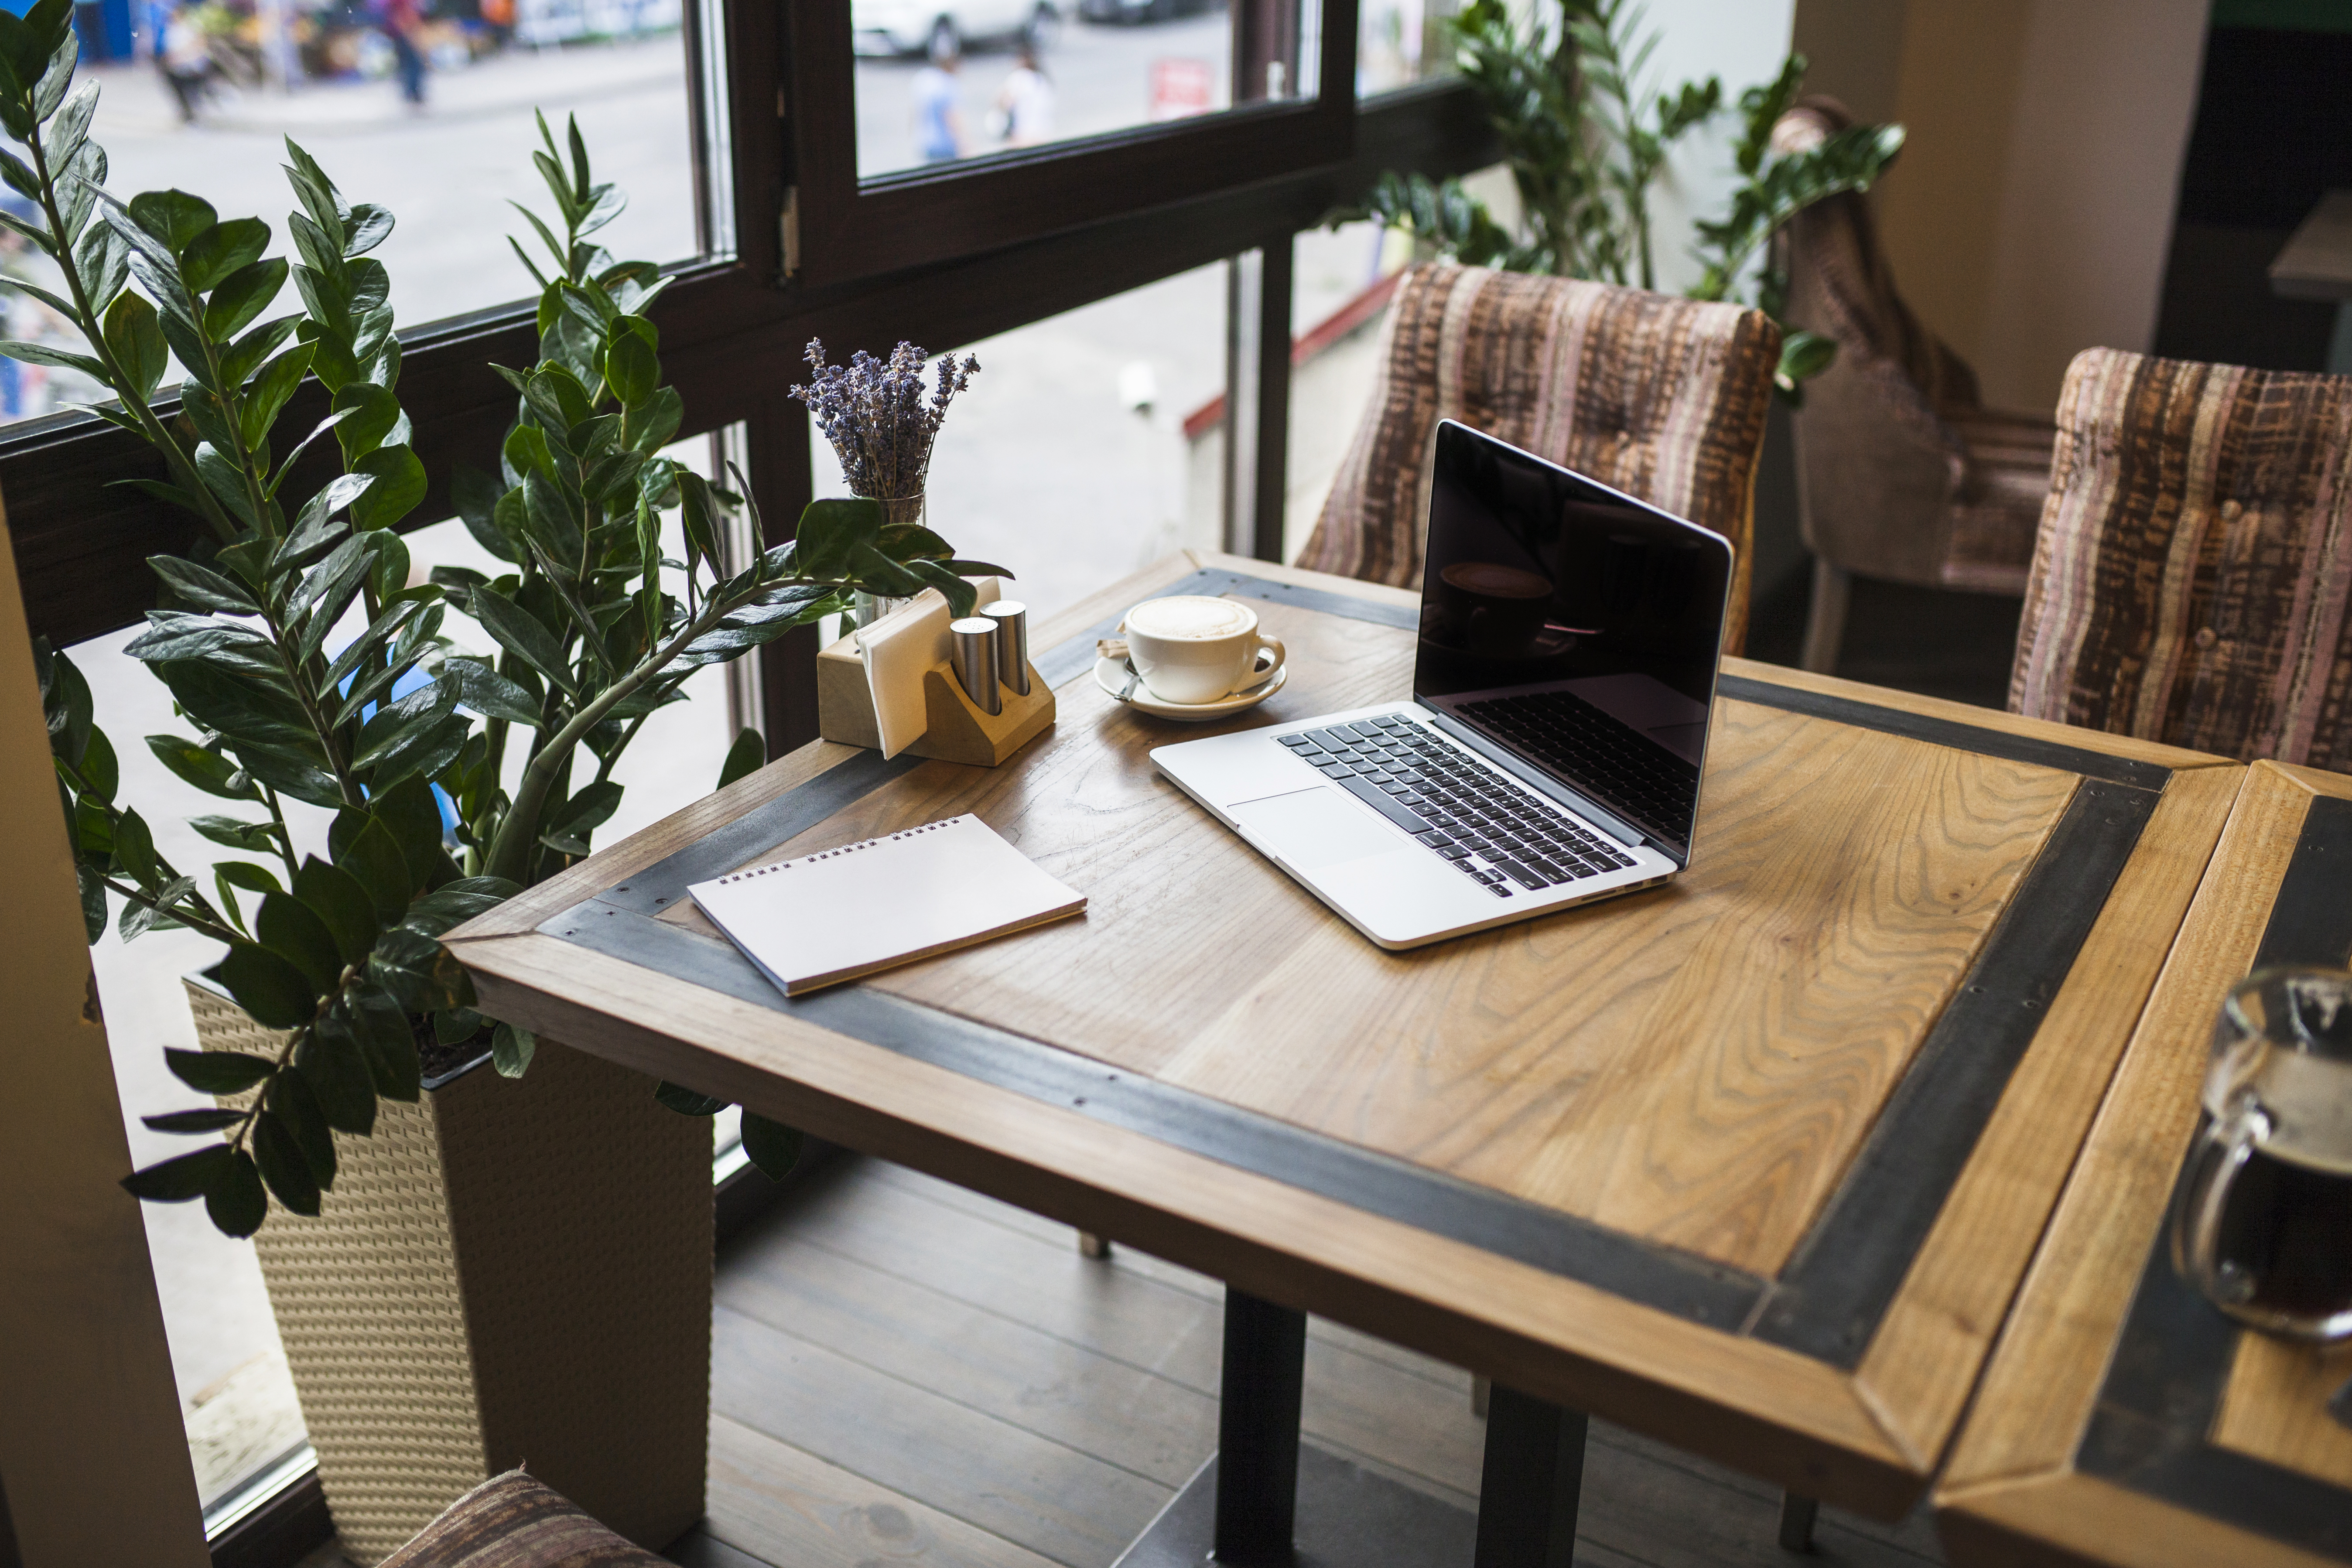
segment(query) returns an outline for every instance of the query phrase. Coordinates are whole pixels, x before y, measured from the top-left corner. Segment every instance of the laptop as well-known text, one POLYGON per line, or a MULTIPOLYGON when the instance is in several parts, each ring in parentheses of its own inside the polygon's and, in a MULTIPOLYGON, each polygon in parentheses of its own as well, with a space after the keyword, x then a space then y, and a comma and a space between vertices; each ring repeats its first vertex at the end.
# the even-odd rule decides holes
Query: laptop
POLYGON ((1725 538, 1460 424, 1444 421, 1435 437, 1417 654, 1411 699, 1152 750, 1160 772, 1377 944, 1402 950, 1654 886, 1689 863, 1734 557, 1725 538))

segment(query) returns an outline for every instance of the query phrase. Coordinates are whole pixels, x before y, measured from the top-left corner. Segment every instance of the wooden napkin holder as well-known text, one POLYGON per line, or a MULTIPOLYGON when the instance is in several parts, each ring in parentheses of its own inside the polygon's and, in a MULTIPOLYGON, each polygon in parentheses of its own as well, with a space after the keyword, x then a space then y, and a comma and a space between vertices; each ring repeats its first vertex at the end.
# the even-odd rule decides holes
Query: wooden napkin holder
MULTIPOLYGON (((923 672, 927 725, 924 733, 904 750, 918 756, 982 766, 998 766, 1055 721, 1054 693, 1031 666, 1031 694, 1024 698, 1001 686, 1002 712, 984 714, 962 689, 949 663, 943 660, 923 672)), ((880 738, 866 668, 853 637, 845 637, 819 652, 817 664, 820 734, 830 742, 879 749, 880 738)))

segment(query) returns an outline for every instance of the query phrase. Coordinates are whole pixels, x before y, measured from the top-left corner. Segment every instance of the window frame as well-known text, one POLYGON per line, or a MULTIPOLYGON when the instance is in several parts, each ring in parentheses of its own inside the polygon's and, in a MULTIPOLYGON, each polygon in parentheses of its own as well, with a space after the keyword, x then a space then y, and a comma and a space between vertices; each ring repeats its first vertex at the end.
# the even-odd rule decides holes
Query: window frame
POLYGON ((1317 97, 1268 101, 1247 89, 1265 80, 1265 63, 1279 39, 1296 33, 1296 0, 1234 0, 1234 108, 1184 121, 1136 127, 1029 150, 859 179, 856 140, 837 128, 856 125, 856 84, 850 8, 838 3, 793 6, 785 89, 793 140, 801 151, 784 219, 789 275, 819 286, 950 260, 1090 226, 1246 184, 1340 163, 1351 153, 1354 135, 1357 0, 1322 0, 1317 97))

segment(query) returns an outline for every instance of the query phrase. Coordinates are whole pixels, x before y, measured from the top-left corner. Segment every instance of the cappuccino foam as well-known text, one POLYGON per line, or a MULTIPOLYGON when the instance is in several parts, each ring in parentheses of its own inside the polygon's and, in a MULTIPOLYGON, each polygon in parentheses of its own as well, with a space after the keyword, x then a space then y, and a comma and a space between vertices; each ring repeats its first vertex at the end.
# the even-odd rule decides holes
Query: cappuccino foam
POLYGON ((1146 601, 1130 610, 1125 619, 1129 629, 1147 636, 1169 639, 1210 640, 1224 638, 1248 631, 1255 621, 1250 609, 1228 600, 1199 595, 1177 595, 1146 601))

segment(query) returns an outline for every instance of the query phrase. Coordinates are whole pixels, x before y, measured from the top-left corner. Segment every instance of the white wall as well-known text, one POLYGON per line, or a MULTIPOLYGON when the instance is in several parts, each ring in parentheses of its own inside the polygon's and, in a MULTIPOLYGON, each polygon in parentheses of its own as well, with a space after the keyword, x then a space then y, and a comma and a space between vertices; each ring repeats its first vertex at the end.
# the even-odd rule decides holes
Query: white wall
MULTIPOLYGON (((1790 50, 1798 0, 1650 0, 1645 24, 1659 30, 1660 41, 1649 63, 1654 86, 1667 93, 1712 75, 1721 79, 1727 105, 1735 105, 1741 90, 1774 78, 1790 50)), ((1717 218, 1726 210, 1736 176, 1730 155, 1738 135, 1737 113, 1728 109, 1712 123, 1688 134, 1675 148, 1650 200, 1658 288, 1677 293, 1698 279, 1703 267, 1691 257, 1694 218, 1717 218)))
POLYGON ((1794 42, 1815 61, 1808 86, 1841 98, 1864 117, 1899 119, 1910 132, 1904 153, 1873 196, 1897 287, 1924 321, 1977 368, 1987 402, 2023 409, 2053 405, 2066 363, 2083 347, 2149 348, 2168 257, 2178 181, 2199 83, 2208 0, 1796 0, 1794 42))

